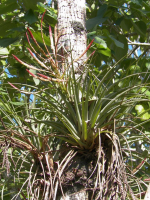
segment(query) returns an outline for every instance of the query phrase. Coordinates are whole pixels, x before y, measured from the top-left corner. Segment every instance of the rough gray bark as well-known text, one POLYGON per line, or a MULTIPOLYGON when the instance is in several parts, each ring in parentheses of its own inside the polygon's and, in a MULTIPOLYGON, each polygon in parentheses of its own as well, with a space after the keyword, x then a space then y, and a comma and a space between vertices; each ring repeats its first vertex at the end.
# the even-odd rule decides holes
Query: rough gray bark
MULTIPOLYGON (((60 40, 59 39, 58 49, 63 50, 63 56, 65 55, 67 62, 72 63, 73 60, 73 66, 76 72, 81 73, 79 72, 83 71, 82 65, 83 61, 85 61, 87 57, 85 53, 80 59, 76 61, 79 57, 85 50, 87 45, 86 42, 87 42, 86 31, 85 23, 86 13, 85 0, 58 0, 58 33, 62 33, 60 40)), ((74 188, 74 192, 71 191, 66 192, 65 197, 65 199, 72 200, 76 200, 80 199, 84 200, 88 199, 87 195, 85 191, 80 192, 79 193, 79 188, 74 188), (71 195, 70 194, 75 192, 77 194, 71 195)), ((63 197, 59 199, 64 199, 64 197, 63 197)))
MULTIPOLYGON (((85 19, 86 15, 85 0, 58 0, 58 29, 59 33, 62 33, 62 35, 59 42, 59 49, 63 48, 63 53, 69 55, 67 56, 68 62, 69 62, 76 59, 85 51, 86 47, 86 40, 87 42, 86 34, 85 19)), ((86 53, 83 57, 76 62, 74 62, 74 66, 76 69, 81 66, 81 64, 86 58, 86 53)))

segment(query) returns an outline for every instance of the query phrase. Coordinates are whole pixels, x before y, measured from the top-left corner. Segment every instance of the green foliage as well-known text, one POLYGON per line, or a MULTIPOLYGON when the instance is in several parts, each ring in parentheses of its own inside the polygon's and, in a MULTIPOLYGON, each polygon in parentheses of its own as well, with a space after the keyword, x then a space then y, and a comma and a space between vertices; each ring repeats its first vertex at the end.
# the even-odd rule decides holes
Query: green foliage
MULTIPOLYGON (((11 166, 15 167, 11 172, 15 179, 13 180, 8 176, 6 182, 6 174, 7 168, 0 166, 2 177, 1 184, 1 191, 4 195, 4 199, 11 199, 10 188, 13 186, 20 190, 23 183, 25 183, 21 195, 27 196, 26 187, 26 180, 30 171, 33 179, 38 158, 43 155, 43 146, 46 146, 45 152, 51 149, 55 152, 60 149, 60 144, 64 144, 64 141, 78 149, 83 150, 92 150, 97 147, 97 136, 101 133, 117 134, 120 139, 120 143, 129 173, 133 173, 137 178, 142 179, 139 184, 150 175, 149 158, 149 140, 150 134, 149 130, 150 112, 149 69, 150 71, 149 47, 150 5, 149 1, 143 0, 123 0, 119 1, 111 0, 107 0, 103 3, 97 0, 93 1, 87 0, 87 34, 88 42, 94 39, 94 43, 88 52, 89 56, 96 49, 95 55, 88 61, 87 70, 87 75, 83 84, 82 81, 82 76, 76 81, 74 73, 68 74, 68 83, 49 82, 45 82, 29 75, 24 66, 13 59, 12 54, 17 55, 18 58, 26 62, 35 64, 35 62, 26 49, 29 45, 26 38, 25 33, 28 26, 42 49, 44 46, 40 31, 40 24, 41 14, 47 9, 43 24, 43 35, 46 46, 49 48, 50 44, 48 34, 48 24, 53 28, 57 22, 57 11, 44 3, 44 1, 30 0, 2 0, 0 7, 0 43, 1 83, 0 94, 1 98, 0 103, 1 120, 0 131, 0 144, 5 146, 5 140, 7 139, 10 146, 16 148, 10 148, 8 157, 10 158, 11 166), (8 81, 15 85, 20 89, 22 88, 21 92, 14 89, 8 85, 8 81), (136 168, 143 160, 146 164, 136 168), (146 46, 139 43, 148 43, 146 46), (46 141, 48 135, 49 140, 46 141), (10 73, 13 77, 7 74, 10 73), (31 170, 31 163, 33 167, 31 170)), ((135 189, 135 179, 130 177, 131 185, 135 193, 139 193, 137 186, 135 189)), ((54 161, 59 160, 59 153, 53 153, 54 161)), ((146 188, 142 185, 140 193, 146 188)), ((35 50, 39 53, 39 49, 34 45, 35 50)), ((36 70, 30 72, 36 75, 36 70)), ((1 153, 5 154, 3 147, 1 153)))
MULTIPOLYGON (((37 0, 32 1, 26 0, 22 0, 18 1, 14 0, 5 0, 7 1, 2 1, 0 7, 0 15, 1 13, 0 22, 0 48, 5 48, 0 51, 0 55, 7 55, 9 56, 8 60, 9 58, 10 63, 14 63, 11 56, 13 52, 17 53, 18 56, 22 56, 22 54, 26 53, 25 47, 26 43, 26 38, 25 34, 27 26, 32 26, 33 31, 37 40, 37 41, 42 39, 41 38, 35 33, 40 29, 38 21, 39 23, 38 19, 45 9, 47 9, 47 12, 44 20, 45 24, 43 24, 44 27, 48 27, 49 21, 51 21, 51 25, 53 28, 57 21, 57 11, 56 11, 48 6, 43 4, 45 0, 43 0, 38 3, 39 1, 37 0)), ((17 69, 15 73, 15 69, 12 74, 18 76, 17 69)), ((0 64, 3 60, 4 59, 0 56, 0 64)), ((49 45, 49 39, 48 42, 45 40, 47 45, 49 45)), ((47 37, 44 33, 44 39, 47 37)))

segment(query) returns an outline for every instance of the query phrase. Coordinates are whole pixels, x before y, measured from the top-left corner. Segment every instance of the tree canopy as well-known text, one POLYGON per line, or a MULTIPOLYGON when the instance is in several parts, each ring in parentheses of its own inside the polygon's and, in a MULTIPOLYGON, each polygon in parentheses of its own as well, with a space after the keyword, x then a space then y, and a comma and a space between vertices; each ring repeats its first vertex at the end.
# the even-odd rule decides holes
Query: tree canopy
MULTIPOLYGON (((120 142, 122 148, 129 173, 137 178, 139 185, 142 183, 143 187, 140 194, 138 187, 132 189, 141 197, 142 193, 146 188, 145 180, 149 180, 150 173, 149 158, 149 141, 150 132, 149 128, 150 114, 150 105, 149 101, 150 95, 149 84, 150 56, 149 52, 150 46, 149 38, 150 30, 150 4, 149 0, 93 0, 87 0, 86 5, 86 24, 88 44, 94 39, 94 41, 88 51, 88 57, 95 50, 95 54, 88 59, 88 64, 91 74, 94 73, 102 83, 96 82, 93 76, 88 92, 83 95, 86 103, 82 102, 82 106, 88 107, 88 100, 91 104, 95 101, 93 98, 95 93, 99 99, 95 112, 101 102, 104 108, 102 111, 102 119, 93 118, 91 123, 98 123, 97 127, 101 127, 101 123, 105 122, 105 118, 109 118, 110 122, 113 116, 120 117, 120 122, 124 120, 124 124, 119 129, 120 133, 124 133, 120 142), (109 101, 104 101, 105 96, 112 100, 111 105, 114 103, 115 111, 109 105, 109 101), (131 115, 126 116, 123 110, 127 108, 131 115), (126 133, 124 130, 124 125, 128 125, 126 133), (119 112, 118 105, 123 106, 119 112), (134 124, 134 129, 129 128, 134 124), (106 90, 103 94, 104 89, 106 85, 106 90), (128 98, 132 93, 132 98, 128 98), (86 96, 91 95, 91 99, 86 96), (124 98, 128 99, 124 103, 124 98), (131 122, 131 118, 136 118, 131 122), (109 114, 104 115, 105 112, 109 114)), ((65 100, 65 95, 60 91, 56 91, 56 86, 48 82, 43 82, 30 74, 26 71, 26 67, 16 61, 12 55, 16 55, 18 58, 27 63, 35 63, 35 62, 27 49, 30 45, 26 34, 28 27, 41 48, 45 48, 43 41, 44 40, 47 47, 50 52, 51 41, 49 37, 49 24, 54 34, 57 21, 57 5, 55 1, 50 4, 43 0, 17 0, 1 0, 0 7, 0 58, 1 80, 0 94, 2 99, 0 104, 1 110, 0 120, 2 124, 1 129, 2 133, 6 123, 10 129, 11 123, 15 126, 20 123, 19 128, 23 135, 25 128, 20 128, 21 126, 31 128, 35 135, 39 134, 39 138, 32 138, 32 144, 36 149, 38 143, 41 149, 45 145, 40 137, 43 130, 45 135, 49 130, 48 125, 44 127, 44 122, 47 123, 48 119, 53 118, 55 122, 49 125, 54 127, 58 125, 56 118, 62 115, 59 109, 57 110, 54 104, 56 93, 59 94, 68 107, 70 108, 66 116, 70 116, 72 107, 71 103, 65 100), (35 98, 34 92, 48 88, 51 93, 50 98, 54 100, 50 103, 53 109, 59 112, 57 117, 52 114, 46 116, 39 110, 33 114, 33 110, 40 108, 46 111, 46 100, 45 96, 49 93, 42 93, 42 98, 35 98), (23 118, 34 114, 37 124, 32 125, 23 118), (29 93, 23 94, 11 87, 8 82, 29 93), (42 15, 46 11, 41 30, 41 23, 42 15), (42 123, 36 127, 40 120, 42 123), (43 38, 41 36, 41 31, 43 31, 43 38)), ((19 140, 24 140, 27 142, 22 144, 28 150, 29 141, 23 136, 19 140)), ((52 139, 51 143, 58 145, 58 140, 52 139)), ((16 160, 20 153, 15 151, 14 159, 16 160)), ((35 76, 36 70, 31 68, 30 72, 35 76)), ((79 96, 78 92, 74 89, 72 96, 75 95, 79 96)), ((85 112, 80 115, 87 121, 85 112)), ((8 184, 6 193, 11 192, 8 184)), ((39 53, 39 48, 35 45, 35 50, 39 53)), ((76 134, 67 120, 63 122, 68 124, 76 134)), ((85 129, 89 125, 82 122, 85 129)), ((61 106, 58 98, 57 103, 58 107, 61 106)), ((72 145, 76 145, 73 136, 72 145)), ((79 100, 73 99, 77 105, 79 100)), ((30 40, 31 45, 34 45, 34 41, 30 40)), ((38 156, 38 151, 32 157, 38 156)), ((80 140, 76 140, 80 146, 80 140)), ((33 159, 29 158, 27 163, 33 159)), ((19 159, 18 163, 23 163, 19 159)), ((63 131, 66 132, 66 126, 63 131)), ((109 123, 105 125, 109 127, 109 123)), ((17 134, 12 132, 12 135, 17 134)))
MULTIPOLYGON (((149 29, 149 2, 141 0, 134 1, 100 1, 87 1, 87 20, 86 24, 87 30, 87 36, 90 42, 94 38, 94 45, 91 51, 96 50, 94 61, 91 61, 97 69, 103 65, 101 64, 111 65, 115 62, 125 57, 120 63, 122 71, 126 69, 130 64, 132 70, 140 68, 144 69, 148 68, 148 53, 149 45, 148 41, 149 29)), ((18 2, 15 0, 2 0, 0 11, 1 17, 0 21, 1 33, 0 32, 1 59, 2 67, 10 63, 9 72, 15 76, 20 77, 20 82, 23 75, 29 76, 24 72, 24 68, 18 64, 15 63, 15 61, 11 55, 14 54, 23 59, 28 59, 26 50, 27 42, 26 36, 25 34, 27 27, 30 27, 35 38, 42 46, 42 40, 40 30, 40 21, 42 13, 47 9, 44 19, 43 30, 44 28, 44 37, 46 45, 50 45, 48 35, 48 25, 54 27, 57 22, 57 10, 44 3, 44 0, 39 2, 35 0, 31 2, 26 0, 27 1, 19 0, 18 2), (6 57, 8 57, 6 62, 6 57)))

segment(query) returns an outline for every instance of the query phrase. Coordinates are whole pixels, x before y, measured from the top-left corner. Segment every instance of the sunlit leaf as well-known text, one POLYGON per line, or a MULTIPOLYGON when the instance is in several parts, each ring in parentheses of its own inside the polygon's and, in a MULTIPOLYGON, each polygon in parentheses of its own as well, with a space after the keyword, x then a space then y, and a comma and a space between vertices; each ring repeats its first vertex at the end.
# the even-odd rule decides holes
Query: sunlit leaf
POLYGON ((5 55, 9 54, 9 52, 7 48, 0 48, 0 53, 1 55, 5 55))
POLYGON ((150 119, 150 115, 147 111, 146 113, 145 110, 143 106, 143 105, 138 104, 138 105, 135 106, 135 108, 137 111, 140 117, 144 120, 150 119))

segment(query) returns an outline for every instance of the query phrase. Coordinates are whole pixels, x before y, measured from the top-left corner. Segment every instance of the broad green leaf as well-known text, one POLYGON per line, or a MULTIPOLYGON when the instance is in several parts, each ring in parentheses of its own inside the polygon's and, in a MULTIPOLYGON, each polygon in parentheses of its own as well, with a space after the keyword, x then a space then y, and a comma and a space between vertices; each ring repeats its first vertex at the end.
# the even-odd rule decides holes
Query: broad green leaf
POLYGON ((25 31, 25 27, 23 26, 18 26, 20 27, 13 28, 8 31, 12 32, 16 32, 14 31, 19 32, 24 32, 25 31))
POLYGON ((139 116, 140 117, 144 120, 150 119, 150 114, 147 112, 145 112, 145 109, 143 105, 141 104, 139 104, 135 106, 135 110, 136 109, 139 116))
POLYGON ((132 65, 130 68, 131 72, 133 73, 140 72, 141 71, 140 66, 136 65, 132 65))
MULTIPOLYGON (((35 85, 39 85, 40 81, 39 79, 33 77, 33 78, 35 85)), ((30 72, 36 75, 36 70, 30 69, 30 72)), ((31 74, 30 76, 32 76, 31 74)))
POLYGON ((39 85, 40 81, 39 79, 35 78, 33 78, 34 81, 36 85, 39 85))
POLYGON ((36 74, 36 70, 30 69, 29 71, 34 74, 36 74))
POLYGON ((0 8, 0 15, 5 14, 3 13, 13 12, 14 10, 19 8, 17 3, 16 0, 8 0, 4 3, 1 3, 0 8))
POLYGON ((107 48, 107 44, 106 43, 101 37, 101 36, 96 34, 96 31, 95 31, 88 33, 87 36, 89 39, 94 39, 94 43, 96 43, 96 46, 99 48, 105 48, 106 49, 107 48))
POLYGON ((32 9, 29 9, 26 13, 24 17, 25 20, 31 25, 33 23, 35 23, 38 19, 35 15, 32 9))
POLYGON ((127 53, 128 49, 128 44, 126 39, 125 36, 121 35, 119 35, 117 39, 120 43, 124 45, 124 46, 125 47, 121 48, 117 46, 115 46, 111 49, 114 51, 114 57, 118 60, 122 59, 127 53))
POLYGON ((136 63, 136 59, 134 58, 128 58, 124 59, 121 63, 121 69, 126 69, 126 70, 132 65, 136 63))
POLYGON ((86 26, 87 30, 91 30, 93 28, 97 25, 101 25, 104 21, 105 22, 107 18, 104 18, 100 16, 97 16, 97 17, 90 19, 86 21, 86 26))
POLYGON ((101 5, 97 13, 97 16, 101 16, 102 17, 105 13, 107 9, 107 4, 103 4, 102 7, 101 5))
POLYGON ((110 57, 111 55, 111 50, 108 48, 104 49, 100 49, 98 50, 99 52, 100 53, 106 56, 110 57))
POLYGON ((94 42, 98 44, 99 45, 95 45, 99 48, 105 48, 106 50, 107 46, 106 42, 102 39, 101 40, 100 36, 95 36, 94 38, 94 42))
POLYGON ((0 39, 0 47, 7 47, 12 44, 18 41, 20 39, 17 37, 15 38, 6 38, 0 39))
POLYGON ((116 25, 120 25, 121 23, 124 19, 124 17, 121 17, 117 19, 116 24, 116 25))
POLYGON ((7 48, 0 48, 0 53, 1 55, 5 55, 9 54, 9 52, 7 48))
POLYGON ((95 36, 97 32, 96 31, 92 31, 92 32, 87 33, 87 38, 91 38, 91 36, 95 36))
POLYGON ((9 30, 13 29, 18 27, 18 23, 16 22, 12 22, 9 20, 7 20, 5 21, 0 24, 0 36, 7 37, 7 35, 11 33, 9 32, 8 34, 8 31, 11 31, 9 30))
POLYGON ((146 94, 146 96, 150 97, 150 91, 146 88, 142 88, 141 92, 142 90, 142 93, 146 94))
POLYGON ((109 37, 111 38, 117 47, 124 48, 124 44, 116 39, 112 36, 110 35, 109 37))
MULTIPOLYGON (((29 0, 22 0, 23 4, 27 10, 30 9, 36 9, 37 7, 37 3, 40 1, 38 0, 31 0, 33 1, 29 0)), ((43 2, 44 4, 44 0, 40 0, 41 4, 43 2)))
POLYGON ((147 69, 150 70, 150 62, 147 62, 146 65, 147 69))
POLYGON ((136 32, 142 36, 145 36, 147 28, 147 27, 144 21, 139 21, 134 23, 133 22, 133 26, 136 32))
POLYGON ((121 22, 120 26, 121 26, 122 29, 128 32, 133 25, 131 21, 133 19, 124 18, 121 22))
POLYGON ((6 64, 6 60, 1 60, 2 65, 5 66, 6 64))
POLYGON ((43 13, 46 9, 47 11, 46 15, 50 16, 50 17, 55 19, 56 21, 57 19, 57 14, 56 10, 52 8, 49 6, 47 6, 40 2, 38 2, 38 7, 40 8, 38 9, 43 8, 43 12, 42 10, 43 13))

